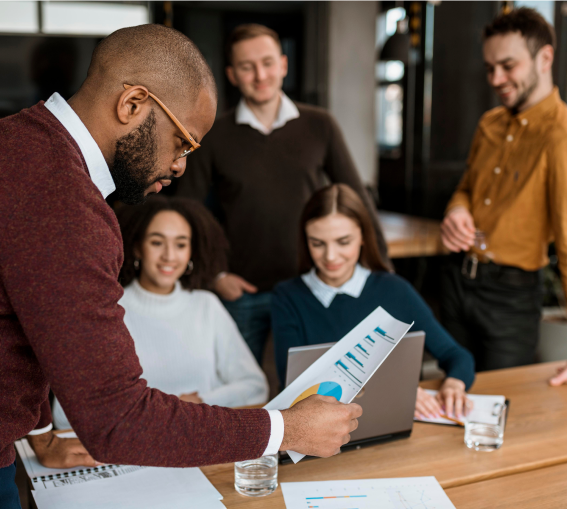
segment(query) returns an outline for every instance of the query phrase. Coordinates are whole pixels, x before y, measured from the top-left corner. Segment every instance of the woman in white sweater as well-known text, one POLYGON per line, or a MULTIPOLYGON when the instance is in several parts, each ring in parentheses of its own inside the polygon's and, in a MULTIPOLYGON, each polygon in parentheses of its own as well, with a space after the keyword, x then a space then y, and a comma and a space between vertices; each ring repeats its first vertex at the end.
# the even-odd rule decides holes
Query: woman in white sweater
MULTIPOLYGON (((227 243, 221 228, 209 212, 200 204, 191 200, 156 196, 143 205, 122 208, 117 213, 123 236, 125 258, 120 277, 125 290, 120 303, 125 309, 124 321, 130 332, 148 385, 179 397, 185 401, 232 407, 259 404, 267 401, 268 387, 266 378, 239 332, 235 323, 217 297, 207 289, 224 264, 227 250, 227 243)), ((53 408, 53 418, 56 427, 61 429, 71 427, 57 398, 53 408)))

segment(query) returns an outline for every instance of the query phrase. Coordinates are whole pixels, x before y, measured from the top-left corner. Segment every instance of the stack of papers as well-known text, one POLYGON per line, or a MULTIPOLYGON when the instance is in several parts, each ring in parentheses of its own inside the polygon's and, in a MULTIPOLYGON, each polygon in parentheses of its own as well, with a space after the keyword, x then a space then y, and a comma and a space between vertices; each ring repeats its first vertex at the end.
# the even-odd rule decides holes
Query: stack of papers
MULTIPOLYGON (((463 416, 463 422, 475 422, 489 424, 498 424, 499 414, 502 407, 505 403, 505 397, 502 395, 483 395, 467 394, 467 397, 473 402, 474 406, 470 413, 466 416, 463 416)), ((457 425, 456 422, 443 418, 421 418, 419 419, 415 418, 416 421, 439 424, 457 425)), ((426 391, 434 397, 438 391, 426 389, 426 391)))
MULTIPOLYGON (((185 509, 189 507, 198 507, 204 509, 226 509, 221 501, 223 497, 198 468, 164 468, 121 465, 105 465, 93 468, 75 469, 49 469, 41 465, 26 439, 16 442, 16 447, 31 480, 34 498, 38 509, 185 509)), ((64 438, 75 437, 74 433, 58 435, 64 438)))
POLYGON ((376 479, 311 482, 281 483, 282 491, 287 509, 305 509, 309 508, 328 509, 342 509, 346 508, 371 509, 456 509, 434 477, 415 477, 413 478, 376 479))
MULTIPOLYGON (((378 307, 298 377, 275 398, 263 408, 270 410, 284 410, 310 395, 317 394, 334 397, 342 403, 350 403, 373 375, 414 323, 406 324, 394 318, 381 307, 378 307)), ((291 459, 296 463, 305 456, 294 451, 287 451, 291 459)))

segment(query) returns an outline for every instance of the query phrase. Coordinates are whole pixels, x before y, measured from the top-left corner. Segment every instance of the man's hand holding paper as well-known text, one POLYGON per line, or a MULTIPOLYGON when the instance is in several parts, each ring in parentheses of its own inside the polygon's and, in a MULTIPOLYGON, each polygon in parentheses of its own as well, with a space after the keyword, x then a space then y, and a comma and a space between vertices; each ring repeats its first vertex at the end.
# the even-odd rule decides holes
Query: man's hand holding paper
POLYGON ((358 419, 362 414, 362 408, 356 403, 346 404, 341 403, 331 396, 311 395, 290 408, 282 412, 285 425, 285 436, 280 450, 284 451, 292 448, 302 454, 323 457, 328 457, 340 453, 340 447, 350 441, 350 433, 358 427, 358 419))
POLYGON ((362 414, 362 409, 357 405, 340 405, 352 401, 406 333, 412 325, 398 321, 389 314, 383 308, 379 307, 369 315, 314 363, 275 398, 264 407, 269 410, 282 410, 285 426, 285 434, 281 450, 286 450, 294 462, 298 461, 306 454, 321 456, 328 456, 339 452, 340 447, 349 441, 349 435, 358 425, 356 419, 362 414), (291 418, 291 431, 286 419, 291 418), (314 394, 327 398, 314 398, 314 394))

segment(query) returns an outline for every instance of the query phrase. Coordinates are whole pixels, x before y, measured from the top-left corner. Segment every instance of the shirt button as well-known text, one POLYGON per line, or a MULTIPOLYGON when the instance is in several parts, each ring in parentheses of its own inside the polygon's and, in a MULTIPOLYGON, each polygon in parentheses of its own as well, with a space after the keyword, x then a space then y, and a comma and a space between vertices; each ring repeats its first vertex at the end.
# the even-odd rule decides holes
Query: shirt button
POLYGON ((484 201, 485 205, 489 205, 491 204, 491 200, 490 198, 486 198, 484 201))
POLYGON ((501 168, 499 167, 495 167, 494 169, 494 173, 498 175, 499 174, 501 173, 501 168))
POLYGON ((521 124, 525 126, 528 124, 528 120, 524 118, 524 119, 521 120, 521 124))
POLYGON ((506 140, 509 142, 513 141, 513 135, 509 134, 508 136, 507 134, 506 140))

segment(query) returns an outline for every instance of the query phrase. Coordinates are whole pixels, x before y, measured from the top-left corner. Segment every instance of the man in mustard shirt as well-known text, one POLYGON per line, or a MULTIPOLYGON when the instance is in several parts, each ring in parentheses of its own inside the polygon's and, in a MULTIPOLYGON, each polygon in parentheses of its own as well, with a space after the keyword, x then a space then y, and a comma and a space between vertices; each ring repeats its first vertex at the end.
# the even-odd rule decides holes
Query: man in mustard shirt
POLYGON ((553 28, 533 9, 521 8, 498 16, 484 31, 483 53, 489 83, 498 95, 503 106, 488 111, 480 120, 471 148, 466 172, 448 205, 442 227, 442 241, 454 254, 443 275, 442 320, 449 332, 474 354, 478 370, 497 369, 533 363, 538 337, 542 295, 541 269, 548 264, 548 244, 554 240, 562 273, 563 287, 567 289, 567 147, 567 105, 561 101, 558 89, 553 84, 552 74, 555 40, 553 28))

